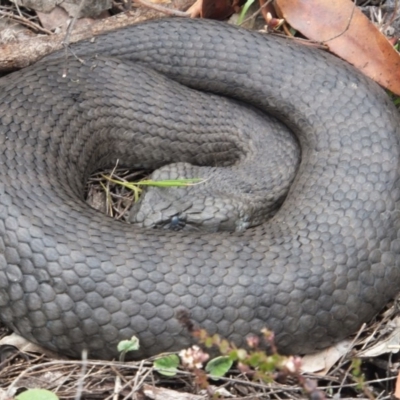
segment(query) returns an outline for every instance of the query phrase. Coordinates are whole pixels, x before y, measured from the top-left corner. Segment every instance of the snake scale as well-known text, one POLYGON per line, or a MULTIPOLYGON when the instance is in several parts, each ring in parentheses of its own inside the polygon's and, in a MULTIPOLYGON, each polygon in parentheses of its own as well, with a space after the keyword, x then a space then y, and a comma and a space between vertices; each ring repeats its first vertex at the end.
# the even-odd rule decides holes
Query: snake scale
MULTIPOLYGON (((191 343, 191 337, 174 317, 180 308, 188 311, 194 323, 243 345, 245 336, 267 327, 275 332, 276 345, 285 353, 307 353, 323 348, 354 332, 398 292, 400 280, 400 246, 399 115, 382 89, 341 60, 321 51, 216 22, 182 19, 166 19, 132 26, 72 46, 73 53, 88 63, 86 68, 71 55, 67 63, 62 52, 0 79, 0 319, 19 334, 52 350, 79 357, 82 349, 89 349, 89 356, 108 359, 117 356, 116 344, 136 334, 142 345, 135 358, 183 348, 191 343), (115 221, 86 206, 82 197, 87 172, 120 158, 128 160, 131 149, 137 158, 141 149, 148 154, 160 144, 171 151, 177 146, 168 135, 159 138, 157 128, 147 148, 130 142, 131 113, 130 104, 145 87, 129 88, 130 68, 138 63, 140 71, 153 69, 179 83, 204 92, 230 97, 273 116, 295 134, 301 147, 301 162, 286 200, 271 220, 241 232, 204 233, 142 229, 115 221), (128 90, 118 98, 112 87, 128 90), (62 78, 64 67, 69 72, 62 78)), ((191 115, 179 113, 179 105, 166 117, 186 124, 191 115)), ((146 115, 136 106, 140 128, 152 125, 152 116, 146 115)))

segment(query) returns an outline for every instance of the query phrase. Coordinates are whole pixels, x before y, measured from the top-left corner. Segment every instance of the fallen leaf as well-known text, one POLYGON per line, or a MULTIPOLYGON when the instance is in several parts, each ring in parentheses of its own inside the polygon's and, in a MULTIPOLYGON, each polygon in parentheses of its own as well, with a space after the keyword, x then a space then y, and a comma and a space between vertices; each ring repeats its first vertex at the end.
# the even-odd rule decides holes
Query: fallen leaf
POLYGON ((317 0, 275 0, 276 9, 280 17, 285 19, 291 26, 312 40, 323 43, 329 47, 330 51, 352 64, 366 75, 394 93, 400 95, 400 56, 394 49, 386 38, 362 12, 349 0, 337 0, 333 1, 317 0))
POLYGON ((232 0, 197 0, 187 11, 192 18, 199 16, 202 18, 214 19, 219 20, 223 20, 227 18, 234 13, 234 8, 232 5, 232 0))
POLYGON ((205 396, 196 395, 188 393, 162 388, 160 388, 146 384, 143 384, 143 391, 144 395, 151 399, 158 400, 203 400, 205 396))
POLYGON ((398 353, 400 349, 400 317, 396 317, 391 323, 395 326, 387 337, 378 341, 378 343, 365 350, 358 352, 357 355, 359 357, 375 357, 387 353, 398 353))
POLYGON ((59 400, 58 396, 53 393, 53 392, 43 389, 39 389, 35 388, 36 389, 29 389, 20 393, 20 394, 15 397, 15 400, 59 400))
POLYGON ((65 10, 58 6, 56 6, 50 13, 46 13, 39 11, 35 11, 43 27, 48 30, 52 31, 58 29, 65 30, 67 26, 70 19, 69 15, 65 10))
POLYGON ((400 399, 400 373, 399 371, 397 376, 395 388, 394 395, 395 398, 400 399))
POLYGON ((301 371, 305 373, 312 373, 323 376, 326 375, 333 365, 343 356, 349 351, 351 346, 352 342, 351 340, 344 340, 332 346, 317 353, 307 355, 302 358, 301 371))

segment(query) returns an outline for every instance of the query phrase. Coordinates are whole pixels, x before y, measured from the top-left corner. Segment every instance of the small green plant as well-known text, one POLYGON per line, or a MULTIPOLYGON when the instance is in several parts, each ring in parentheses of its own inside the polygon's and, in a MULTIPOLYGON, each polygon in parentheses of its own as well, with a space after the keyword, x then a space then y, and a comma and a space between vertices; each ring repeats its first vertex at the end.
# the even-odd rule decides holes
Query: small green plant
POLYGON ((400 104, 400 96, 393 96, 393 103, 396 104, 394 105, 398 107, 400 104))
POLYGON ((178 370, 178 367, 180 363, 179 357, 175 354, 171 354, 162 357, 155 360, 153 364, 155 368, 156 371, 165 376, 175 376, 178 370))
MULTIPOLYGON (((293 356, 283 356, 279 354, 275 345, 273 332, 266 329, 262 330, 262 338, 252 335, 247 338, 248 349, 238 348, 232 343, 225 339, 221 338, 218 334, 210 335, 206 330, 195 327, 186 311, 181 311, 178 316, 180 322, 191 334, 201 344, 208 348, 217 348, 221 355, 208 363, 205 369, 213 378, 220 377, 226 374, 235 362, 239 370, 254 380, 260 380, 267 383, 274 381, 285 383, 288 377, 295 378, 303 390, 305 394, 314 399, 321 399, 325 398, 324 394, 317 389, 317 385, 315 381, 303 377, 301 373, 301 358, 293 356), (263 341, 264 347, 269 349, 268 353, 265 349, 260 349, 261 341, 263 341)), ((205 389, 209 388, 206 372, 197 368, 201 363, 196 364, 196 360, 200 360, 205 359, 206 353, 202 353, 198 346, 192 346, 197 348, 196 354, 191 356, 193 360, 191 369, 195 375, 196 382, 201 388, 205 389)), ((181 358, 185 365, 185 360, 180 352, 181 358)))
POLYGON ((123 340, 119 342, 117 347, 119 354, 120 352, 119 361, 122 361, 121 362, 125 360, 125 355, 129 352, 138 350, 140 346, 139 345, 139 339, 135 336, 131 336, 133 337, 129 340, 123 340))
MULTIPOLYGON (((314 399, 325 399, 323 393, 317 389, 316 381, 304 378, 301 374, 301 357, 283 356, 279 354, 274 343, 274 334, 266 329, 262 330, 262 337, 254 336, 248 336, 247 341, 248 349, 237 348, 234 344, 216 334, 210 336, 206 330, 195 327, 186 312, 180 312, 177 318, 180 322, 200 344, 207 348, 217 348, 221 355, 208 361, 210 356, 198 346, 194 345, 190 348, 180 351, 179 357, 175 354, 170 354, 157 358, 153 364, 156 371, 165 376, 171 377, 176 375, 179 367, 193 372, 195 382, 199 388, 210 391, 209 378, 216 380, 226 375, 235 362, 240 371, 254 380, 260 380, 266 383, 276 381, 284 384, 288 377, 295 378, 303 390, 305 394, 314 399), (261 340, 267 346, 268 352, 260 348, 261 340), (203 366, 206 361, 207 363, 203 370, 203 366)), ((139 349, 138 338, 134 337, 130 340, 125 340, 119 343, 120 361, 124 360, 126 352, 139 349)), ((355 364, 353 370, 356 377, 358 370, 359 364, 355 364)))
POLYGON ((362 362, 361 359, 354 358, 352 361, 351 366, 352 375, 354 380, 357 384, 357 388, 361 390, 364 388, 365 384, 365 378, 363 372, 362 374, 361 366, 362 362))
MULTIPOLYGON (((324 394, 317 389, 316 381, 304 378, 301 373, 301 357, 283 356, 279 354, 275 345, 273 332, 263 328, 261 337, 253 335, 247 338, 248 349, 237 348, 234 344, 216 334, 211 336, 205 329, 196 328, 186 311, 180 311, 177 317, 179 321, 201 345, 208 349, 217 348, 221 356, 209 360, 210 355, 197 345, 179 352, 179 357, 175 354, 170 354, 157 358, 154 362, 154 369, 161 374, 170 377, 176 375, 179 367, 191 371, 194 376, 194 380, 200 389, 210 390, 209 378, 216 380, 226 375, 235 363, 240 372, 255 380, 269 383, 274 381, 284 383, 290 377, 296 379, 306 395, 317 400, 325 398, 324 394), (268 353, 263 349, 269 348, 268 353), (205 368, 202 366, 207 362, 205 368)), ((139 340, 134 336, 131 340, 123 340, 118 346, 121 362, 125 357, 126 352, 139 349, 139 340)), ((360 368, 360 364, 355 362, 353 367, 353 375, 363 383, 360 368)))
POLYGON ((28 389, 15 397, 16 400, 59 400, 58 396, 53 393, 53 392, 43 389, 28 389))
POLYGON ((233 364, 233 360, 230 357, 226 356, 220 356, 213 359, 208 362, 205 368, 205 371, 209 373, 212 379, 217 379, 226 375, 231 368, 233 364))
POLYGON ((274 337, 273 333, 267 330, 263 330, 263 338, 270 350, 270 354, 263 350, 259 350, 260 338, 256 336, 249 336, 247 339, 249 350, 238 348, 232 343, 216 334, 211 336, 203 329, 197 329, 191 333, 203 345, 208 348, 216 347, 223 356, 224 361, 227 357, 231 363, 236 362, 240 371, 257 380, 259 379, 267 383, 277 379, 282 380, 283 376, 287 376, 300 375, 300 358, 283 356, 278 353, 273 342, 274 337))

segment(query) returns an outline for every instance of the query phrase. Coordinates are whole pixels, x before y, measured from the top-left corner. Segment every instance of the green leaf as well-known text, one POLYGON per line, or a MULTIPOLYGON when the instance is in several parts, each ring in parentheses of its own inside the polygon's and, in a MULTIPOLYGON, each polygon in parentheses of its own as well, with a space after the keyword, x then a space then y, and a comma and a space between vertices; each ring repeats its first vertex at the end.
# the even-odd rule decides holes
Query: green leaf
POLYGON ((224 376, 229 370, 232 366, 233 362, 228 356, 221 356, 213 359, 208 362, 205 368, 205 369, 211 376, 214 379, 224 376))
POLYGON ((137 337, 135 336, 134 336, 129 340, 123 340, 119 342, 117 347, 118 351, 122 353, 126 353, 131 351, 135 351, 139 349, 139 341, 137 337))
POLYGON ((179 365, 179 358, 177 355, 173 354, 172 355, 168 355, 155 360, 154 362, 154 366, 157 371, 161 374, 167 376, 175 376, 177 372, 177 368, 179 365))
POLYGON ((16 400, 59 400, 58 396, 53 393, 53 392, 43 389, 28 389, 15 397, 16 400))

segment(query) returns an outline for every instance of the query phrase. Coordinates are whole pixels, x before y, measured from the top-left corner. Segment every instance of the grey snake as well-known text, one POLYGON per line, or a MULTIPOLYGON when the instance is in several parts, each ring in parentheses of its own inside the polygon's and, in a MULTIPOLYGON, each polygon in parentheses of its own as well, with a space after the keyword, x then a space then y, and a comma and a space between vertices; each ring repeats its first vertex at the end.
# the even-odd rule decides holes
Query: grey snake
MULTIPOLYGON (((274 331, 277 345, 284 353, 306 353, 321 349, 355 332, 362 323, 372 318, 400 289, 400 225, 399 136, 400 116, 382 89, 344 62, 324 52, 269 35, 263 35, 216 22, 182 19, 166 19, 132 26, 72 46, 73 54, 88 62, 84 65, 72 55, 66 63, 62 52, 0 79, 0 319, 19 334, 52 350, 79 357, 82 349, 88 348, 90 357, 116 358, 118 341, 137 335, 141 347, 135 358, 181 349, 193 341, 175 317, 177 310, 186 309, 194 322, 243 346, 246 335, 259 332, 264 326, 274 331), (274 117, 296 136, 301 148, 301 162, 287 197, 273 219, 241 232, 210 233, 144 229, 115 221, 86 206, 83 197, 85 180, 92 169, 106 166, 118 159, 137 167, 147 167, 153 155, 160 144, 165 160, 170 152, 180 154, 180 137, 173 138, 158 117, 146 114, 140 107, 150 97, 168 109, 168 92, 148 96, 146 82, 129 86, 130 79, 153 69, 156 82, 160 74, 199 91, 225 96, 274 117), (135 144, 135 129, 150 138, 135 144), (143 94, 138 106, 133 104, 143 94), (63 79, 63 68, 69 72, 63 79)), ((179 105, 172 104, 164 115, 169 122, 178 121, 182 127, 190 122, 191 115, 179 112, 179 105)))

